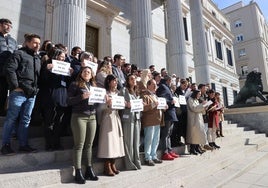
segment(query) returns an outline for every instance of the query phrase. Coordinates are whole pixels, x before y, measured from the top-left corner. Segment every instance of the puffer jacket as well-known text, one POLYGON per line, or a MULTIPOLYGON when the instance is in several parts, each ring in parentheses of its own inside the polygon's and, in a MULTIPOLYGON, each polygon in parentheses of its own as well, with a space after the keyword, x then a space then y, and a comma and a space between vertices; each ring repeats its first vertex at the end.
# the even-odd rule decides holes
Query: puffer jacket
POLYGON ((27 97, 32 97, 37 94, 38 90, 37 85, 38 78, 40 73, 41 63, 39 55, 38 55, 32 50, 26 47, 25 47, 15 51, 14 52, 9 62, 6 66, 5 68, 6 72, 6 76, 10 89, 13 90, 17 88, 21 88, 24 92, 27 97))

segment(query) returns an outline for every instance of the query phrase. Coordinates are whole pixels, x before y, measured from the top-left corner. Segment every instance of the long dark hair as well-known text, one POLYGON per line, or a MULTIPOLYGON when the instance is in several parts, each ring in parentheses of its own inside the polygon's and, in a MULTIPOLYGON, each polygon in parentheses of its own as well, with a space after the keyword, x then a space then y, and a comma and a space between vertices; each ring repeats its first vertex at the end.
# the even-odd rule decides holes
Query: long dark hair
POLYGON ((85 88, 86 86, 86 81, 82 78, 81 74, 82 75, 83 70, 87 68, 91 70, 91 79, 89 81, 90 85, 95 87, 96 85, 95 76, 93 72, 91 67, 85 66, 87 67, 81 67, 81 68, 76 78, 76 84, 80 87, 85 88))
POLYGON ((129 83, 131 75, 132 76, 137 77, 133 74, 128 74, 126 78, 126 87, 128 90, 130 94, 137 94, 137 86, 133 86, 135 87, 133 88, 132 89, 129 83))
POLYGON ((118 78, 112 74, 108 74, 110 75, 106 75, 108 76, 106 77, 104 82, 104 86, 107 91, 110 91, 110 85, 111 81, 115 80, 116 79, 118 78))
POLYGON ((198 90, 193 90, 191 96, 191 98, 196 99, 197 99, 197 94, 202 91, 198 90))

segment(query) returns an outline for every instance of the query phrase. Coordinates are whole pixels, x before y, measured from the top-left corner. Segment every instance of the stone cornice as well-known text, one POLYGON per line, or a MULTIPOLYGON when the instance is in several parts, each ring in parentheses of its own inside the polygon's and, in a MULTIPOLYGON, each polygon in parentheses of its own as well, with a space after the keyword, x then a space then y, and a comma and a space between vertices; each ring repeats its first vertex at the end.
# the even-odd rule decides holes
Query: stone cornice
POLYGON ((105 14, 106 14, 110 15, 114 17, 118 15, 119 15, 120 11, 120 9, 118 9, 118 8, 103 0, 87 0, 87 6, 88 6, 97 10, 105 14))
POLYGON ((230 30, 229 30, 217 19, 210 13, 207 9, 203 8, 203 13, 204 17, 208 19, 209 21, 210 19, 210 22, 216 26, 231 39, 234 38, 234 37, 230 30))
POLYGON ((164 38, 161 36, 154 34, 153 33, 153 38, 163 43, 167 44, 167 41, 169 41, 165 38, 164 38))
POLYGON ((131 21, 127 19, 123 18, 123 17, 118 15, 118 16, 115 17, 114 20, 119 22, 125 25, 129 25, 128 26, 131 24, 131 21))

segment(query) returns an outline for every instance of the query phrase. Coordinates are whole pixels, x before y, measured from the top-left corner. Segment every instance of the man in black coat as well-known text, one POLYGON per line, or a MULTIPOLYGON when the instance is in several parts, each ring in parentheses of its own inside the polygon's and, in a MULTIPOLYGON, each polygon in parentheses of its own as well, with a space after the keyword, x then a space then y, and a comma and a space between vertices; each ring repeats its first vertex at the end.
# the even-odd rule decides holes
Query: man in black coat
POLYGON ((0 20, 0 84, 0 116, 5 116, 6 114, 6 102, 8 90, 8 84, 6 80, 4 68, 5 64, 8 63, 9 58, 10 58, 13 51, 17 49, 17 44, 16 40, 9 35, 9 31, 10 32, 12 27, 12 23, 9 19, 3 18, 1 19, 0 20))
POLYGON ((31 148, 28 144, 28 128, 30 123, 32 111, 34 106, 36 95, 38 91, 37 84, 41 66, 40 59, 39 55, 37 53, 40 47, 40 37, 35 34, 25 34, 25 47, 15 51, 14 52, 9 62, 6 66, 6 77, 9 85, 10 91, 9 100, 9 104, 6 117, 3 128, 2 143, 1 153, 4 155, 10 155, 15 153, 10 146, 10 139, 12 131, 18 120, 19 127, 18 129, 19 143, 19 151, 24 152, 35 152, 37 149, 31 148))
POLYGON ((164 116, 165 126, 161 128, 161 134, 160 143, 159 145, 163 152, 162 160, 174 160, 174 158, 178 158, 180 156, 176 154, 176 153, 172 151, 171 143, 171 139, 170 138, 172 133, 174 122, 178 121, 176 114, 175 108, 174 104, 175 102, 173 98, 174 95, 172 93, 170 88, 171 84, 171 77, 167 75, 160 81, 159 86, 158 90, 157 88, 156 94, 158 97, 162 97, 166 99, 168 107, 169 108, 165 111, 164 116))

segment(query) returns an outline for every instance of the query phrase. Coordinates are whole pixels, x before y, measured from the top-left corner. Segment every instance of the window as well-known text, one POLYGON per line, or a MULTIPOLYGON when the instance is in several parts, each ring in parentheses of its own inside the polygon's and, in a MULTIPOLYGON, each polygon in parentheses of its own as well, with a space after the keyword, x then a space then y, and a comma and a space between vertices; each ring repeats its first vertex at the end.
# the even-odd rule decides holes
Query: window
POLYGON ((207 51, 210 52, 209 48, 208 37, 208 33, 209 32, 205 31, 205 38, 207 47, 207 51))
POLYGON ((222 53, 222 51, 221 42, 220 42, 215 39, 215 44, 217 57, 218 59, 223 60, 222 53))
POLYGON ((235 99, 237 97, 238 93, 236 90, 233 90, 233 98, 235 99))
POLYGON ((246 56, 246 52, 244 47, 243 49, 239 49, 238 53, 240 54, 238 54, 239 56, 240 57, 246 56))
POLYGON ((232 51, 230 49, 226 48, 227 57, 228 63, 228 65, 233 66, 232 53, 232 51))
POLYGON ((225 108, 226 107, 228 107, 228 97, 227 88, 226 87, 222 87, 223 99, 225 108))
POLYGON ((241 67, 241 72, 242 76, 246 76, 248 73, 248 66, 246 65, 242 66, 241 67))
POLYGON ((215 83, 211 83, 211 90, 212 88, 215 92, 216 91, 216 87, 215 83))
POLYGON ((216 17, 216 13, 213 11, 212 10, 212 14, 215 18, 216 17))
POLYGON ((184 30, 185 36, 185 40, 188 41, 189 40, 188 36, 188 32, 187 21, 186 17, 183 17, 184 30))
POLYGON ((240 34, 236 36, 236 40, 239 42, 243 41, 244 39, 243 35, 241 34, 240 34))
POLYGON ((242 24, 241 20, 239 20, 235 22, 235 27, 237 28, 242 26, 242 24))

